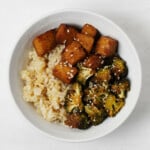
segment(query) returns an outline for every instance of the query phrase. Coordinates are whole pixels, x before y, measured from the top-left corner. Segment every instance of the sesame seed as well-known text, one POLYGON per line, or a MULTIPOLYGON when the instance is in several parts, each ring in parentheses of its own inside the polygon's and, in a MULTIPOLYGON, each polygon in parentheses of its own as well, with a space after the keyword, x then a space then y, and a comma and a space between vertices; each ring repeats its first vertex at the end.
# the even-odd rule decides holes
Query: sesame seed
POLYGON ((65 40, 64 39, 63 44, 65 44, 67 40, 65 40))
POLYGON ((76 38, 75 37, 72 39, 76 41, 76 38))
POLYGON ((68 79, 72 79, 72 77, 68 76, 68 79))
POLYGON ((91 63, 87 66, 91 67, 93 65, 91 63))
POLYGON ((68 61, 64 61, 64 63, 62 64, 67 65, 68 63, 68 61))
POLYGON ((79 42, 79 39, 75 38, 77 39, 75 40, 79 42))
POLYGON ((119 80, 120 78, 118 75, 117 79, 119 80))
POLYGON ((66 65, 66 62, 63 62, 63 65, 66 65))
POLYGON ((70 77, 73 78, 73 74, 71 74, 70 77))
POLYGON ((69 62, 68 65, 71 69, 72 67, 72 66, 69 62))
POLYGON ((102 65, 104 62, 104 60, 102 60, 101 63, 102 65))
POLYGON ((69 31, 71 30, 67 29, 67 33, 71 32, 69 31))
POLYGON ((72 73, 75 71, 72 69, 69 71, 72 73))

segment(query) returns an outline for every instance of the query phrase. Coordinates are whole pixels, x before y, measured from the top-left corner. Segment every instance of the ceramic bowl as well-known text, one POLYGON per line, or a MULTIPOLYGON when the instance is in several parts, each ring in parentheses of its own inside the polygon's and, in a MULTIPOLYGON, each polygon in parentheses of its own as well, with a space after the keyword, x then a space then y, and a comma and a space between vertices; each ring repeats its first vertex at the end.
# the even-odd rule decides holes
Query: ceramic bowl
POLYGON ((123 30, 114 23, 105 17, 95 13, 87 11, 79 10, 62 10, 50 14, 41 18, 35 22, 29 27, 23 30, 26 31, 18 39, 18 41, 13 51, 12 56, 10 61, 9 76, 10 88, 15 102, 20 110, 24 116, 33 126, 37 128, 44 133, 53 138, 64 141, 73 142, 80 142, 92 140, 102 137, 113 131, 121 125, 129 116, 133 110, 137 102, 139 96, 141 85, 141 67, 139 59, 136 50, 133 45, 131 41, 123 30), (27 60, 27 55, 32 46, 32 41, 35 36, 48 30, 52 28, 58 27, 62 23, 71 24, 81 26, 87 23, 91 24, 97 28, 102 34, 114 37, 119 41, 119 53, 122 58, 126 61, 128 66, 129 72, 128 76, 131 82, 131 89, 127 96, 126 103, 122 110, 115 117, 106 119, 102 124, 92 127, 86 130, 71 129, 71 128, 54 123, 50 123, 44 120, 35 110, 31 105, 23 100, 22 89, 22 82, 20 78, 20 71, 22 70, 23 66, 27 60))

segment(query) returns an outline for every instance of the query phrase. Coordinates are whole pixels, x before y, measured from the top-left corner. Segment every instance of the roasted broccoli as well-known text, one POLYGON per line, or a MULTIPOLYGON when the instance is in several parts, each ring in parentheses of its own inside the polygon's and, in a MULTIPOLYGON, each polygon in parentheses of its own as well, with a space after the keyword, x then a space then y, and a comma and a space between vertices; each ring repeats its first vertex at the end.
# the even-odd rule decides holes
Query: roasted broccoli
POLYGON ((114 57, 113 59, 112 68, 112 72, 114 76, 117 80, 121 80, 119 79, 127 75, 127 67, 125 61, 119 57, 114 57))
POLYGON ((129 80, 125 79, 126 80, 123 80, 119 82, 115 83, 111 85, 111 91, 119 98, 126 98, 126 95, 127 93, 130 89, 130 85, 129 80))
POLYGON ((85 111, 88 115, 88 117, 89 117, 92 124, 93 125, 97 125, 104 121, 104 120, 107 116, 107 114, 104 108, 103 107, 99 108, 95 107, 97 106, 86 105, 85 107, 85 111))
POLYGON ((93 69, 85 67, 81 64, 78 64, 79 73, 77 74, 77 78, 76 78, 79 83, 83 85, 85 85, 87 80, 92 76, 94 75, 95 71, 93 69))
POLYGON ((98 70, 95 74, 94 79, 93 77, 94 82, 99 82, 97 83, 104 82, 108 83, 110 81, 111 77, 111 70, 109 66, 105 66, 105 67, 98 70))
POLYGON ((116 98, 116 96, 112 94, 109 94, 105 100, 104 101, 104 107, 106 110, 106 111, 110 117, 112 117, 116 115, 121 109, 124 105, 125 103, 126 102, 122 99, 116 98))
POLYGON ((83 113, 81 114, 68 114, 67 117, 67 121, 66 119, 65 124, 73 128, 86 129, 90 127, 91 125, 91 124, 87 115, 83 113))
POLYGON ((83 108, 82 97, 83 93, 82 92, 82 88, 80 84, 76 82, 72 84, 65 97, 65 107, 67 112, 69 113, 76 112, 74 113, 78 112, 82 112, 83 108))
POLYGON ((108 92, 106 87, 99 84, 96 84, 92 82, 89 82, 89 86, 84 90, 84 93, 83 100, 85 104, 94 105, 97 107, 101 107, 103 104, 103 98, 107 96, 108 93, 106 92, 108 92))

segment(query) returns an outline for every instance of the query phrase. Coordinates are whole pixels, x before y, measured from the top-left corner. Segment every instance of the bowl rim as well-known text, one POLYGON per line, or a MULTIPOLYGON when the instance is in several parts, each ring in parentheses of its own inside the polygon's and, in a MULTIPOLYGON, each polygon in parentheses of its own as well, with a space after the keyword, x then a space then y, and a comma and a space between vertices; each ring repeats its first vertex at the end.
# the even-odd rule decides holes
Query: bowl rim
POLYGON ((59 141, 76 143, 79 142, 86 142, 95 140, 105 136, 111 133, 117 129, 119 127, 127 120, 134 110, 137 103, 138 102, 141 91, 142 83, 142 71, 140 59, 137 51, 134 45, 130 39, 121 27, 110 19, 100 14, 100 13, 85 9, 70 8, 66 8, 64 9, 54 10, 47 13, 39 16, 32 20, 33 21, 29 23, 29 25, 24 26, 23 31, 20 32, 18 37, 16 41, 15 42, 14 47, 13 47, 10 55, 8 71, 8 76, 9 88, 10 94, 17 108, 21 113, 30 125, 35 129, 39 131, 43 134, 54 139, 59 141), (122 33, 128 42, 132 47, 132 49, 134 49, 136 56, 135 56, 137 60, 139 65, 140 79, 140 81, 138 81, 140 86, 137 94, 137 98, 135 102, 134 101, 134 106, 130 112, 123 121, 118 124, 112 129, 104 133, 103 135, 99 136, 89 137, 82 139, 67 139, 55 136, 52 135, 44 131, 40 128, 39 127, 34 125, 26 116, 22 110, 21 112, 21 110, 18 103, 16 102, 15 97, 12 91, 11 80, 11 64, 14 53, 15 48, 16 48, 18 43, 20 39, 25 33, 28 29, 36 24, 41 20, 47 17, 58 14, 62 13, 65 12, 69 12, 85 14, 85 13, 91 15, 101 18, 110 24, 114 26, 118 31, 122 33))

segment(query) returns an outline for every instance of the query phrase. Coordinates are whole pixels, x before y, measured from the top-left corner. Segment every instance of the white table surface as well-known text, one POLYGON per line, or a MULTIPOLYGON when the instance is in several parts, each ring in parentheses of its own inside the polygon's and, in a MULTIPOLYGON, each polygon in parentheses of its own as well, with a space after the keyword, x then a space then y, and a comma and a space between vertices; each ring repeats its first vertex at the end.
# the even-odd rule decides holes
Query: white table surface
POLYGON ((60 149, 64 150, 69 149, 74 150, 79 149, 92 150, 90 149, 98 150, 102 149, 107 150, 150 150, 150 93, 149 89, 150 81, 150 70, 149 72, 150 56, 150 0, 79 0, 40 0, 0 0, 0 150, 25 150, 29 149, 44 150, 56 150, 60 149), (143 82, 140 98, 134 111, 124 124, 112 133, 104 137, 94 141, 85 143, 69 143, 56 141, 38 132, 30 125, 22 115, 16 106, 9 92, 8 79, 8 70, 10 55, 12 53, 13 47, 18 38, 19 35, 24 32, 25 27, 29 26, 32 22, 41 16, 55 10, 65 8, 78 8, 91 10, 99 13, 109 18, 120 26, 132 40, 136 47, 142 64, 143 82))

